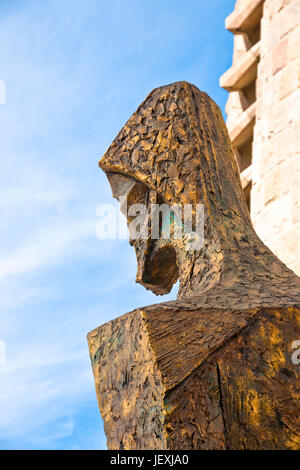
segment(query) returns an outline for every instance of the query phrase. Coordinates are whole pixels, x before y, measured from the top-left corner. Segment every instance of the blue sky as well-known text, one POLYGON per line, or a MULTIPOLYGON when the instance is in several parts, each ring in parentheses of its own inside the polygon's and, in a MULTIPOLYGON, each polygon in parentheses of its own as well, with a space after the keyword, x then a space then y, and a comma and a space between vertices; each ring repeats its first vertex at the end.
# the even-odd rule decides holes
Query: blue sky
MULTIPOLYGON (((0 449, 104 449, 106 445, 96 399, 85 334, 99 325, 134 308, 160 301, 135 282, 136 263, 134 252, 126 240, 99 240, 96 236, 96 209, 100 203, 112 202, 111 191, 105 176, 97 166, 99 159, 118 132, 140 103, 153 88, 179 80, 190 81, 206 92, 224 109, 227 93, 219 87, 219 76, 231 65, 232 49, 232 35, 224 29, 224 18, 233 10, 234 0, 112 0, 108 2, 101 0, 0 0, 0 79, 6 83, 6 105, 0 105, 1 164, 0 171, 1 242, 0 249, 0 340, 6 344, 6 362, 0 366, 0 449)), ((174 289, 165 299, 176 298, 174 289)))

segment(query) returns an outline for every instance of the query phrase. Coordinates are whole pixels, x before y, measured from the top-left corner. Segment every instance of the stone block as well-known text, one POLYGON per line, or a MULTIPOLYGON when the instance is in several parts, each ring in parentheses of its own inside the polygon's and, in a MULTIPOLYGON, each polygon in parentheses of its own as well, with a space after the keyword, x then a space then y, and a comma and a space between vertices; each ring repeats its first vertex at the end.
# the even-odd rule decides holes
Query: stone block
POLYGON ((293 128, 293 138, 294 150, 294 154, 300 158, 300 121, 296 121, 293 128))
POLYGON ((287 108, 286 110, 286 105, 285 101, 274 102, 274 106, 270 108, 266 114, 265 136, 267 139, 273 136, 281 131, 283 126, 283 116, 286 116, 287 108))
MULTIPOLYGON (((259 236, 264 242, 272 240, 282 231, 282 227, 285 226, 286 228, 291 227, 291 216, 290 212, 291 202, 291 194, 285 194, 280 198, 274 200, 264 207, 261 213, 255 218, 254 222, 254 226, 259 236)), ((264 189, 264 186, 259 193, 262 194, 264 189)))
MULTIPOLYGON (((291 196, 292 200, 291 205, 292 215, 291 213, 292 223, 296 224, 300 224, 300 199, 299 195, 300 191, 300 155, 295 155, 291 161, 290 168, 291 166, 292 177, 291 192, 291 196)), ((299 261, 300 259, 300 253, 299 255, 299 261)))
POLYGON ((249 104, 243 93, 240 91, 230 92, 229 94, 225 109, 225 110, 228 115, 227 125, 229 128, 231 123, 234 124, 235 119, 240 115, 242 114, 245 109, 249 106, 249 104))
MULTIPOLYGON (((292 223, 297 224, 299 224, 300 222, 300 203, 298 191, 299 191, 298 189, 297 192, 293 192, 291 197, 292 197, 291 209, 292 215, 292 223)), ((299 188, 300 180, 298 180, 297 185, 297 189, 299 188)), ((299 257, 300 259, 300 255, 299 253, 299 257)))
POLYGON ((288 159, 289 157, 293 155, 294 151, 294 142, 292 134, 292 129, 287 128, 283 127, 282 131, 275 135, 270 139, 270 146, 269 144, 270 152, 272 157, 271 161, 272 165, 276 165, 280 164, 288 159))
POLYGON ((258 153, 258 158, 254 157, 254 159, 258 162, 256 166, 256 174, 258 179, 264 178, 273 168, 279 166, 292 156, 294 152, 294 143, 291 132, 287 128, 272 137, 265 145, 261 147, 261 149, 258 153))
POLYGON ((271 78, 273 74, 272 71, 272 54, 269 52, 268 54, 260 59, 258 73, 259 80, 263 83, 267 81, 271 78))
MULTIPOLYGON (((299 84, 298 82, 298 87, 290 94, 286 97, 283 101, 286 107, 286 114, 285 116, 286 126, 290 126, 296 123, 300 123, 300 89, 299 84)), ((298 134, 298 138, 299 140, 299 136, 298 134)))
POLYGON ((282 9, 279 14, 279 22, 280 38, 284 37, 287 34, 292 30, 299 24, 300 10, 300 5, 299 0, 293 0, 287 7, 282 9))
POLYGON ((300 276, 300 262, 295 262, 297 263, 293 263, 288 266, 296 275, 300 276))
POLYGON ((300 51, 300 24, 299 26, 289 33, 287 37, 288 41, 287 54, 287 60, 289 63, 295 59, 299 59, 300 51))
POLYGON ((245 33, 242 33, 234 35, 234 46, 233 61, 233 65, 234 65, 240 60, 241 56, 247 52, 252 46, 252 45, 248 37, 245 33))
POLYGON ((258 42, 249 50, 243 54, 241 56, 238 62, 225 72, 220 78, 220 86, 228 91, 236 91, 241 89, 248 85, 256 79, 257 73, 257 64, 259 59, 260 51, 260 42, 258 42))
POLYGON ((255 117, 256 109, 256 104, 254 103, 249 107, 235 119, 233 124, 228 127, 229 135, 232 142, 233 146, 238 147, 245 143, 249 139, 253 133, 253 129, 255 117))
POLYGON ((262 15, 262 8, 264 0, 242 0, 244 1, 236 5, 234 11, 226 18, 225 25, 226 29, 234 33, 245 32, 252 29, 257 23, 260 19, 262 15))
POLYGON ((291 3, 292 0, 273 0, 275 9, 274 7, 276 13, 280 11, 291 3))
POLYGON ((265 182, 264 199, 265 205, 266 205, 277 198, 280 194, 281 183, 280 178, 280 171, 281 171, 279 166, 277 166, 267 174, 265 178, 265 182))
POLYGON ((254 223, 255 224, 259 215, 264 209, 265 207, 264 202, 263 191, 263 187, 260 181, 258 182, 254 182, 254 176, 252 172, 253 181, 252 179, 251 203, 251 218, 254 223))
POLYGON ((261 57, 265 57, 280 40, 280 20, 278 14, 272 21, 266 22, 264 18, 261 24, 262 25, 261 34, 261 41, 262 45, 261 52, 261 57))
POLYGON ((298 60, 294 60, 285 67, 281 72, 279 83, 279 100, 281 100, 287 96, 299 87, 300 83, 300 64, 298 60))
POLYGON ((263 111, 261 111, 263 115, 268 111, 274 107, 274 102, 276 106, 276 104, 278 100, 278 94, 279 82, 280 74, 277 74, 272 77, 270 81, 264 85, 262 94, 259 101, 261 102, 262 110, 263 111))
POLYGON ((272 50, 272 70, 274 76, 279 70, 280 70, 286 66, 287 62, 287 48, 288 40, 286 39, 282 39, 272 50))
POLYGON ((300 246, 300 226, 293 226, 288 230, 282 231, 279 235, 274 237, 273 250, 277 255, 281 261, 288 265, 291 265, 299 262, 300 246))

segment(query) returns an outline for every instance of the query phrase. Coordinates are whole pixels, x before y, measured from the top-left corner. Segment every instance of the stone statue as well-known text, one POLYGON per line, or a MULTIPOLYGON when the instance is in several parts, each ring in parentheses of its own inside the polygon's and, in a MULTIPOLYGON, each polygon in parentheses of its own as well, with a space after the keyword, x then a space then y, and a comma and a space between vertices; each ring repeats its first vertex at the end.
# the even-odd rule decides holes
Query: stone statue
MULTIPOLYGON (((124 315, 92 331, 88 338, 99 406, 104 422, 109 449, 300 449, 300 366, 295 346, 300 338, 300 279, 280 261, 260 240, 252 227, 241 187, 238 170, 221 112, 212 99, 189 83, 177 82, 152 91, 124 126, 99 163, 109 179, 114 197, 126 202, 128 209, 134 204, 143 204, 149 212, 154 204, 165 204, 179 208, 192 207, 192 219, 195 212, 195 206, 204 205, 203 242, 200 249, 189 250, 190 239, 188 232, 180 239, 148 236, 132 238, 137 258, 137 281, 158 295, 168 293, 178 278, 180 283, 178 300, 144 307, 124 315)), ((128 216, 129 225, 133 217, 128 216)))

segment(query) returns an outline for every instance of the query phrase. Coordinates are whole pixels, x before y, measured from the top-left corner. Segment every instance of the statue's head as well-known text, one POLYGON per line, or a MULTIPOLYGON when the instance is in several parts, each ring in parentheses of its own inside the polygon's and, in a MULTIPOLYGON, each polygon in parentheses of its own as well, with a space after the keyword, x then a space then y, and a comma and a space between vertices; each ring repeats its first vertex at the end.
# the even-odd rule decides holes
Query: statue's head
MULTIPOLYGON (((205 220, 205 236, 213 233, 214 222, 222 212, 229 209, 249 221, 247 209, 243 198, 237 166, 231 147, 223 117, 217 105, 204 93, 199 91, 196 87, 185 82, 176 83, 153 90, 127 122, 100 161, 99 165, 107 175, 114 195, 119 201, 130 226, 135 213, 130 211, 131 206, 140 205, 145 208, 145 213, 150 214, 154 204, 164 204, 182 209, 189 204, 194 210, 197 204, 203 204, 205 220)), ((130 232, 130 242, 135 248, 138 264, 137 281, 157 294, 164 294, 170 291, 172 286, 185 270, 184 265, 196 255, 186 250, 187 237, 177 240, 161 236, 161 226, 158 231, 158 236, 153 237, 153 231, 139 225, 140 235, 130 232)), ((149 218, 144 217, 145 225, 149 225, 149 218)), ((174 218, 170 222, 174 231, 174 218)))

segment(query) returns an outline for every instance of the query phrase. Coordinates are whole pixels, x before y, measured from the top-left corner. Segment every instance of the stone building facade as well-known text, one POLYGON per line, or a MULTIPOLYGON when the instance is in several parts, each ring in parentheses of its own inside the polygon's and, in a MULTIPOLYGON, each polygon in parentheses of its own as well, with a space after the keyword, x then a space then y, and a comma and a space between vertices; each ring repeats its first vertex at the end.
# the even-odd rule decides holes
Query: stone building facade
POLYGON ((237 0, 233 12, 226 18, 226 28, 234 34, 233 65, 220 79, 220 85, 230 92, 226 108, 228 128, 240 170, 242 183, 254 226, 259 236, 272 251, 300 276, 300 0, 237 0))

